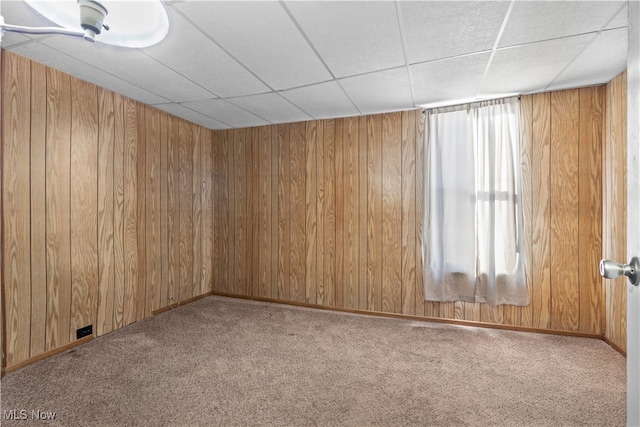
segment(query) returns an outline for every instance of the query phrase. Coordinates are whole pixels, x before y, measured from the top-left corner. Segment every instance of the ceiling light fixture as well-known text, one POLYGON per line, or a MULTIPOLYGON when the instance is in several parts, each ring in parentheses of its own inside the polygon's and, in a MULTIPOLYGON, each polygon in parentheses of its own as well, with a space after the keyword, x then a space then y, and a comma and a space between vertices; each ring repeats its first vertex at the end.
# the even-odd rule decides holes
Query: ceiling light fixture
MULTIPOLYGON (((169 21, 167 13, 160 0, 125 1, 117 0, 101 0, 102 6, 108 9, 109 15, 108 23, 111 30, 100 35, 99 42, 123 47, 136 48, 147 47, 158 43, 167 35, 169 27, 169 21)), ((27 4, 43 16, 61 27, 68 29, 77 26, 77 9, 76 0, 25 0, 27 4)), ((78 0, 78 3, 83 2, 98 3, 93 0, 78 0)))
POLYGON ((66 28, 54 27, 34 27, 11 25, 5 23, 4 18, 0 14, 0 41, 3 32, 14 32, 30 34, 57 34, 81 37, 90 42, 94 42, 96 35, 100 34, 103 28, 108 29, 108 27, 103 25, 103 21, 108 12, 106 8, 99 2, 95 0, 77 0, 77 5, 80 11, 80 25, 84 31, 78 31, 70 29, 77 26, 77 9, 74 9, 74 24, 66 28))

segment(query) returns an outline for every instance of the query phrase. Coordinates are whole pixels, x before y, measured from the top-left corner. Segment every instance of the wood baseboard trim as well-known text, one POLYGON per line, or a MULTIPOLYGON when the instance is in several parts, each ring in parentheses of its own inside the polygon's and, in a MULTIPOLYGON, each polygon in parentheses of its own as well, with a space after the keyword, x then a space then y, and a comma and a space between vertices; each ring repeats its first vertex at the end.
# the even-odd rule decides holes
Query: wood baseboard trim
POLYGON ((404 314, 398 313, 393 313, 336 307, 327 306, 316 304, 292 301, 286 301, 270 298, 258 297, 217 292, 213 291, 211 295, 226 297, 249 300, 287 305, 348 313, 409 320, 465 326, 479 327, 484 328, 544 334, 597 339, 604 339, 603 335, 598 334, 559 330, 554 330, 516 326, 464 320, 439 318, 404 314))
POLYGON ((626 350, 622 348, 618 345, 610 340, 605 336, 602 336, 602 340, 623 356, 626 358, 627 356, 626 350))
POLYGON ((151 312, 153 316, 154 316, 162 313, 176 308, 196 301, 212 295, 213 295, 213 290, 204 294, 184 300, 174 304, 157 309, 151 312))
POLYGON ((8 366, 3 369, 3 375, 8 374, 45 359, 60 353, 62 353, 89 342, 93 340, 95 336, 91 335, 90 336, 84 337, 68 344, 64 345, 60 347, 40 354, 20 362, 13 365, 8 366))
MULTIPOLYGON (((516 326, 464 320, 439 318, 393 313, 325 306, 317 304, 281 300, 270 298, 258 297, 211 291, 201 295, 184 300, 173 306, 167 306, 153 311, 151 315, 157 315, 170 310, 210 296, 217 296, 271 303, 332 311, 391 318, 437 323, 514 331, 586 338, 598 339, 602 340, 626 358, 626 351, 603 335, 570 331, 554 330, 516 326)), ((28 359, 10 366, 5 367, 0 370, 0 379, 8 374, 57 354, 70 350, 93 340, 95 336, 91 335, 28 359)))
MULTIPOLYGON (((48 351, 10 366, 4 367, 0 370, 0 378, 3 378, 5 375, 23 368, 27 366, 40 361, 57 354, 64 352, 93 340, 95 337, 91 335, 78 340, 53 350, 48 351)), ((179 307, 206 297, 212 295, 212 291, 207 293, 182 301, 172 306, 163 307, 152 312, 152 315, 156 315, 169 310, 179 307)))

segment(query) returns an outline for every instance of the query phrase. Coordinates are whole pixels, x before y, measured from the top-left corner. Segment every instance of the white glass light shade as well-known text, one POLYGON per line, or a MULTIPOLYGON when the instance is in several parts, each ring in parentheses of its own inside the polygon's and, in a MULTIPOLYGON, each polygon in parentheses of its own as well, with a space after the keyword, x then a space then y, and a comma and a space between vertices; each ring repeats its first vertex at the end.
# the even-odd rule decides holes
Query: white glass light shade
MULTIPOLYGON (((103 23, 108 26, 109 30, 102 30, 96 41, 113 45, 134 48, 148 47, 159 42, 168 34, 169 22, 166 10, 159 0, 120 1, 116 0, 98 0, 108 10, 108 14, 103 23)), ((32 0, 25 0, 29 5, 39 13, 59 26, 72 30, 80 30, 80 14, 77 0, 58 0, 54 1, 32 0)))

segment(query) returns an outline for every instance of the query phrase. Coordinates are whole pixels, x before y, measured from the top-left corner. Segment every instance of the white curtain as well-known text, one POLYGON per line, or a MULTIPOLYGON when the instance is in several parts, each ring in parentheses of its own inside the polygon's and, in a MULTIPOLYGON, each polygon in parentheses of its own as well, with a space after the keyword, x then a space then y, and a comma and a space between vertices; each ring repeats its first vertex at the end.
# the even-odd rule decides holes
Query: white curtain
POLYGON ((512 98, 428 111, 425 136, 424 210, 423 245, 425 300, 448 301, 484 302, 493 306, 501 304, 527 305, 529 300, 524 271, 524 253, 519 174, 519 100, 512 98))

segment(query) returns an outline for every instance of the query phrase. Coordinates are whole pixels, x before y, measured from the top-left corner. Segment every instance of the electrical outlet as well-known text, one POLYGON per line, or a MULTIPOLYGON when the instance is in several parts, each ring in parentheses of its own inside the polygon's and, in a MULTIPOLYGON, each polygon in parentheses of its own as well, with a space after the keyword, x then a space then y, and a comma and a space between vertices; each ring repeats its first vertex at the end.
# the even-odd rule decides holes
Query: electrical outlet
POLYGON ((93 329, 92 325, 89 325, 82 328, 77 329, 76 335, 77 339, 79 339, 89 335, 92 335, 93 331, 93 329))

